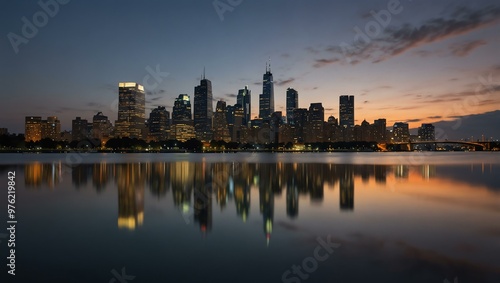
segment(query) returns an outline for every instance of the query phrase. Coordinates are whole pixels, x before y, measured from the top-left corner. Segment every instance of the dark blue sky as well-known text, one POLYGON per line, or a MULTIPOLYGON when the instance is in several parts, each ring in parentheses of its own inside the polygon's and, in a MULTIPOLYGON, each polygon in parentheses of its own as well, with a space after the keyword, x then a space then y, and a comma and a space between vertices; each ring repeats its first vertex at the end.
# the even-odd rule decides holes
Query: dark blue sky
POLYGON ((145 84, 148 92, 147 107, 166 106, 171 110, 173 99, 181 93, 192 95, 204 68, 213 85, 214 98, 235 103, 234 95, 247 84, 252 91, 253 116, 257 115, 258 96, 262 90, 261 82, 266 62, 270 57, 275 81, 276 110, 284 110, 286 87, 298 89, 300 107, 308 107, 311 102, 323 102, 327 115, 338 116, 338 95, 356 94, 356 118, 358 122, 386 117, 390 126, 396 121, 408 121, 414 128, 422 122, 431 122, 500 109, 500 62, 498 50, 500 45, 500 6, 497 1, 400 1, 391 0, 349 1, 306 0, 268 0, 220 1, 215 3, 241 3, 220 15, 214 7, 214 1, 95 1, 67 0, 68 4, 59 4, 59 10, 25 42, 13 47, 12 35, 23 36, 23 16, 32 23, 34 15, 39 15, 38 21, 43 21, 42 8, 37 1, 2 1, 0 33, 4 36, 0 42, 0 72, 1 86, 0 127, 7 127, 12 132, 24 132, 24 115, 60 116, 63 129, 70 129, 72 118, 79 116, 89 119, 99 110, 115 121, 118 81, 134 81, 145 84), (383 27, 370 12, 391 16, 383 27), (156 80, 150 74, 156 67, 164 74, 156 80), (366 37, 356 36, 356 28, 362 30, 366 37))

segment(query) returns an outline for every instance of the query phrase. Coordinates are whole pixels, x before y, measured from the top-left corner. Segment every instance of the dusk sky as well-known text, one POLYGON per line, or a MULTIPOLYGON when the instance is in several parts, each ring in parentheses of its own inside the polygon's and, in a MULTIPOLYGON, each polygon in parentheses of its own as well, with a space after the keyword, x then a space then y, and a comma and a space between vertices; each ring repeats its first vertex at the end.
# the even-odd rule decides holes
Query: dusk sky
MULTIPOLYGON (((212 80, 214 100, 222 99, 234 105, 238 90, 248 85, 252 92, 252 117, 258 115, 258 97, 262 90, 262 77, 269 57, 275 82, 275 110, 285 112, 285 91, 290 86, 299 91, 299 107, 308 108, 310 103, 323 102, 326 117, 333 115, 338 118, 338 96, 345 94, 355 95, 355 117, 358 124, 365 119, 372 123, 374 119, 387 118, 388 127, 397 121, 408 121, 412 129, 424 122, 435 122, 461 116, 500 110, 500 3, 492 0, 474 1, 444 0, 440 1, 382 0, 353 1, 303 0, 137 1, 118 0, 96 1, 60 0, 59 10, 28 39, 23 39, 23 17, 33 24, 33 16, 45 13, 37 1, 3 1, 1 10, 0 73, 1 86, 0 127, 7 127, 10 132, 24 132, 24 116, 58 116, 65 130, 71 130, 71 120, 78 116, 89 119, 100 110, 114 122, 117 116, 118 82, 134 81, 147 86, 147 117, 151 109, 161 104, 171 112, 174 98, 183 92, 192 95, 205 67, 207 79, 212 80), (167 74, 156 79, 149 73, 157 68, 167 74), (215 8, 214 3, 221 9, 231 7, 224 12, 215 8), (379 23, 373 14, 378 12, 379 23)), ((484 126, 498 128, 498 124, 490 123, 484 126)), ((34 19, 39 22, 45 20, 41 16, 34 19)))

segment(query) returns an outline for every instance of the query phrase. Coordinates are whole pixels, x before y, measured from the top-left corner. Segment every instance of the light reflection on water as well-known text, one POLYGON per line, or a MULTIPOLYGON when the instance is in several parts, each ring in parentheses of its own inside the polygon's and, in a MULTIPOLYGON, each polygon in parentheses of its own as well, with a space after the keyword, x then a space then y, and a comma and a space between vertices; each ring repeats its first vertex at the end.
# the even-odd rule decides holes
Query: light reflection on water
POLYGON ((312 154, 294 155, 273 155, 269 154, 223 157, 224 162, 215 162, 214 155, 167 155, 161 157, 146 155, 101 157, 92 155, 93 163, 84 163, 67 170, 63 159, 55 155, 51 163, 26 161, 16 165, 1 165, 2 172, 15 169, 18 173, 18 192, 25 229, 20 235, 24 246, 19 247, 19 265, 30 271, 20 276, 55 280, 59 278, 80 279, 84 282, 109 281, 109 269, 127 266, 127 271, 137 277, 136 282, 280 282, 283 272, 311 255, 317 237, 329 235, 342 246, 304 282, 437 282, 458 277, 460 282, 495 282, 500 276, 500 257, 496 251, 500 248, 500 180, 498 176, 500 165, 494 158, 469 158, 480 155, 450 155, 452 160, 443 161, 442 155, 427 156, 428 164, 396 163, 393 155, 358 154, 333 156, 312 154), (55 272, 55 263, 43 260, 48 252, 58 259, 61 266, 55 272), (87 270, 84 276, 74 274, 75 270, 87 270), (42 247, 39 242, 54 244, 42 247))

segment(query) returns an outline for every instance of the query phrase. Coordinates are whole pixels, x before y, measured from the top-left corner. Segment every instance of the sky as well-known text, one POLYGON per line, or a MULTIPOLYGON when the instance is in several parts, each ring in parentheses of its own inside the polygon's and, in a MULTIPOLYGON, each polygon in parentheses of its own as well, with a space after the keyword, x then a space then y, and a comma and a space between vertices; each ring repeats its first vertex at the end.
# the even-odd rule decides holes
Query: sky
MULTIPOLYGON (((315 0, 193 0, 171 1, 149 0, 142 1, 120 0, 96 1, 65 0, 17 1, 0 0, 2 7, 0 14, 0 84, 0 127, 6 127, 11 132, 24 132, 24 116, 58 116, 64 130, 71 130, 71 120, 79 116, 90 120, 100 110, 113 121, 117 118, 118 83, 131 81, 145 85, 147 93, 147 117, 152 108, 165 105, 170 112, 174 99, 180 94, 186 93, 192 96, 205 67, 206 78, 212 81, 214 102, 221 99, 235 105, 237 91, 248 85, 252 92, 252 117, 258 115, 258 97, 262 90, 262 77, 269 59, 275 83, 275 110, 285 112, 286 88, 291 87, 299 91, 299 107, 308 108, 310 103, 322 102, 325 109, 325 119, 331 115, 338 117, 339 95, 355 95, 355 118, 358 125, 365 119, 371 123, 377 118, 386 118, 389 126, 398 121, 409 122, 411 128, 430 123, 500 110, 500 2, 491 0, 467 1, 446 0, 438 1, 387 0, 345 1, 315 0)), ((483 127, 498 129, 498 124, 489 121, 483 127)))

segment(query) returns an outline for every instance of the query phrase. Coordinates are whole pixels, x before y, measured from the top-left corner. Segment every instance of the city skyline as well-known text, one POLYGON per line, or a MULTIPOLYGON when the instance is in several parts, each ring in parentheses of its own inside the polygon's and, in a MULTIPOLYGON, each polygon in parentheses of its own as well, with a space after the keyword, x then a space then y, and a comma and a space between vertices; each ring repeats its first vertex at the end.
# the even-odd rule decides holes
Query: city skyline
MULTIPOLYGON (((60 6, 57 14, 26 43, 13 45, 7 36, 0 42, 2 61, 0 72, 3 87, 0 121, 11 132, 22 132, 24 116, 57 116, 63 122, 78 116, 89 118, 100 110, 113 121, 117 119, 115 85, 121 81, 147 82, 147 112, 158 106, 172 107, 175 97, 186 92, 193 99, 192 87, 200 82, 200 70, 206 65, 207 75, 213 82, 213 99, 231 101, 246 84, 254 93, 252 100, 252 119, 258 111, 258 97, 262 83, 261 76, 265 61, 271 58, 277 111, 286 111, 286 88, 292 87, 302 94, 299 107, 303 108, 320 101, 325 105, 325 115, 339 117, 336 102, 338 95, 349 94, 358 96, 356 108, 356 123, 378 119, 382 111, 389 125, 402 119, 412 122, 429 123, 500 110, 499 86, 500 62, 496 61, 496 50, 500 40, 496 34, 500 12, 500 7, 487 0, 459 3, 453 1, 433 2, 430 10, 428 2, 361 1, 356 3, 321 1, 291 3, 278 0, 268 4, 266 10, 258 9, 263 2, 255 1, 242 3, 220 17, 210 1, 197 6, 187 3, 152 3, 148 5, 126 1, 119 7, 110 3, 95 3, 90 7, 76 1, 60 6), (133 22, 122 18, 120 11, 133 11, 135 16, 133 22), (133 38, 127 45, 120 44, 122 38, 133 38), (356 49, 355 40, 359 41, 366 48, 356 49), (186 12, 194 16, 187 22, 183 17, 186 12), (235 49, 234 42, 246 42, 235 49), (391 41, 395 33, 402 36, 391 41), (342 53, 342 46, 351 48, 342 53), (398 4, 390 10, 390 3, 398 4), (203 41, 205 45, 194 44, 203 41)), ((30 22, 34 13, 43 9, 34 3, 9 3, 0 30, 4 34, 23 35, 24 16, 30 22)), ((62 123, 63 129, 69 129, 69 123, 62 123)))
MULTIPOLYGON (((336 136, 336 140, 351 141, 381 141, 386 139, 385 129, 394 131, 394 142, 404 142, 410 139, 410 135, 420 137, 425 135, 425 140, 435 140, 428 138, 430 134, 423 130, 424 135, 420 134, 422 129, 428 126, 432 127, 432 136, 439 140, 447 139, 448 135, 444 133, 442 128, 438 128, 438 137, 434 136, 435 126, 430 123, 420 123, 421 127, 411 127, 409 122, 404 119, 400 119, 391 126, 384 117, 373 120, 373 124, 364 119, 362 123, 357 124, 354 113, 355 105, 353 95, 339 95, 338 117, 331 115, 327 117, 322 102, 311 103, 309 109, 297 107, 300 94, 293 88, 288 88, 286 95, 287 112, 281 111, 273 112, 271 117, 263 119, 255 115, 249 124, 243 123, 246 117, 253 113, 244 113, 244 109, 249 107, 249 102, 251 90, 246 86, 238 91, 238 95, 234 99, 235 105, 227 105, 225 100, 215 101, 211 96, 211 81, 205 78, 203 73, 202 81, 194 89, 194 95, 198 104, 198 115, 192 110, 190 102, 191 98, 188 94, 180 94, 175 100, 170 121, 170 113, 164 105, 150 110, 149 114, 145 112, 148 108, 144 100, 146 89, 137 82, 118 82, 118 109, 119 115, 114 127, 105 115, 100 111, 94 115, 93 122, 89 123, 79 116, 72 120, 72 126, 70 131, 65 130, 61 132, 61 122, 57 116, 49 116, 43 121, 41 116, 25 116, 25 141, 38 140, 49 137, 53 140, 64 140, 65 135, 72 136, 72 140, 82 140, 88 137, 97 138, 104 142, 111 137, 130 137, 148 140, 160 140, 176 139, 185 140, 191 137, 206 142, 213 140, 214 132, 218 126, 214 118, 219 110, 213 111, 213 104, 224 102, 221 113, 226 115, 224 123, 229 132, 229 137, 222 133, 220 128, 217 137, 225 137, 217 140, 228 140, 240 142, 240 127, 245 127, 249 129, 253 127, 262 128, 262 122, 281 131, 286 136, 286 129, 282 129, 281 125, 289 125, 296 129, 300 129, 301 133, 296 132, 292 134, 295 138, 295 143, 321 141, 328 141, 325 134, 336 136), (338 126, 351 130, 338 135, 325 128, 327 124, 338 126), (368 136, 364 137, 356 134, 355 126, 363 131, 368 130, 368 136), (34 132, 31 123, 34 118, 39 126, 39 133, 34 132), (304 121, 295 125, 294 120, 295 115, 304 121), (233 124, 238 130, 234 133, 239 137, 233 136, 233 124), (305 139, 306 135, 315 136, 312 140, 305 139), (402 135, 397 129, 401 127, 405 127, 402 135), (240 117, 239 123, 234 124, 235 117, 240 117), (308 134, 304 133, 305 127, 310 127, 308 134), (164 112, 163 117, 158 116, 159 111, 164 112), (370 131, 365 127, 374 127, 370 131), (317 114, 320 107, 322 114, 317 114), (159 126, 159 119, 163 125, 159 126), (202 129, 201 133, 195 129, 202 129), (298 114, 303 110, 304 114, 298 114), (170 135, 170 131, 175 134, 170 135), (49 131, 53 132, 50 136, 49 131)), ((463 136, 457 139, 474 140, 496 140, 497 136, 483 135, 463 136)), ((270 81, 272 90, 272 74, 266 64, 266 71, 263 82, 263 91, 267 82, 270 81)), ((260 103, 259 108, 272 108, 272 103, 264 104, 260 103)), ((7 127, 1 129, 8 131, 7 127)))

